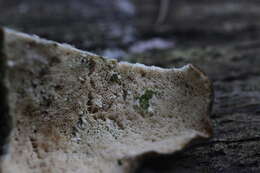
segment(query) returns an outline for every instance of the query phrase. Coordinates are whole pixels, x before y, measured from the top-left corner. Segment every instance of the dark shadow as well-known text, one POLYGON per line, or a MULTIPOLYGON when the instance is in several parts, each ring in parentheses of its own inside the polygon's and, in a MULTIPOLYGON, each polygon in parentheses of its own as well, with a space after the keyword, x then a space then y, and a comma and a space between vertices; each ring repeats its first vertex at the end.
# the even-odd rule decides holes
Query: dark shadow
POLYGON ((0 27, 0 155, 2 155, 6 153, 6 145, 8 138, 10 134, 11 128, 11 117, 9 114, 9 110, 7 96, 7 89, 5 85, 6 65, 5 66, 6 61, 3 49, 4 47, 4 34, 2 29, 0 27))

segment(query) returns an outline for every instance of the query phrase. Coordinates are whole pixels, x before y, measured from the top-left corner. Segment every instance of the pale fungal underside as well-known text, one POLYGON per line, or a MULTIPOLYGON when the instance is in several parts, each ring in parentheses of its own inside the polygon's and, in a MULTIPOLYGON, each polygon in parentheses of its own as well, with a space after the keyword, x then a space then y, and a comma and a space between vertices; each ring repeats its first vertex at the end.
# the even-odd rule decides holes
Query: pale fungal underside
POLYGON ((3 29, 4 37, 1 42, 4 47, 5 56, 0 57, 3 61, 6 57, 6 79, 4 83, 8 90, 9 108, 9 113, 13 120, 13 129, 5 145, 0 147, 8 148, 2 156, 1 165, 2 172, 7 173, 18 172, 22 173, 65 172, 110 173, 133 172, 138 158, 148 152, 163 153, 172 153, 182 149, 194 139, 210 137, 212 132, 208 116, 210 112, 212 97, 211 83, 205 75, 191 64, 179 69, 164 69, 157 67, 149 67, 139 64, 131 64, 108 59, 77 49, 65 44, 61 44, 7 29, 3 29))

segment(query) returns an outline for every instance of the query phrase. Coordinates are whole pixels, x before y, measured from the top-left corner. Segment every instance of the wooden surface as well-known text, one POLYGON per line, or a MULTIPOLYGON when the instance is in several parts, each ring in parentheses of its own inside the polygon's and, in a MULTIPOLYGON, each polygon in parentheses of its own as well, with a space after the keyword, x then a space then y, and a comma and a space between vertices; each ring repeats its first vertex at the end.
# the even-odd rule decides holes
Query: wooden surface
POLYGON ((93 0, 85 1, 48 1, 42 0, 36 2, 32 0, 22 1, 1 1, 0 3, 1 18, 0 24, 16 28, 26 32, 38 34, 46 38, 73 44, 80 48, 97 52, 110 48, 119 48, 125 51, 128 56, 123 58, 134 62, 138 62, 165 67, 180 66, 189 63, 193 63, 202 69, 213 81, 215 93, 215 98, 211 117, 214 129, 214 137, 208 141, 199 142, 181 152, 163 156, 149 155, 141 164, 137 172, 143 173, 204 172, 225 172, 229 173, 260 172, 260 33, 260 27, 259 23, 260 15, 260 3, 255 0, 250 1, 240 0, 214 1, 210 2, 204 0, 194 1, 190 0, 180 1, 176 0, 162 23, 155 23, 158 15, 158 1, 150 0, 135 1, 136 7, 136 16, 132 16, 121 11, 114 4, 104 0, 97 2, 93 0), (158 37, 176 42, 175 47, 165 50, 159 50, 134 54, 128 53, 128 47, 143 39, 149 39, 158 37), (127 26, 136 27, 133 40, 125 43, 124 39, 127 34, 127 26))

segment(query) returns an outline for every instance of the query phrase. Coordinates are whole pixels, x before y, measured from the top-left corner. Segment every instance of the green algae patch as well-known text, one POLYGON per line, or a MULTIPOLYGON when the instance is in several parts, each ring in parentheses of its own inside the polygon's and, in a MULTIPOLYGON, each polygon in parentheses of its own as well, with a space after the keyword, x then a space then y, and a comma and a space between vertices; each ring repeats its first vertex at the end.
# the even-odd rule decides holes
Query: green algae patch
POLYGON ((138 98, 139 102, 140 108, 142 108, 142 109, 147 111, 150 105, 149 102, 151 98, 152 100, 152 98, 156 92, 150 89, 147 89, 143 95, 138 98))
POLYGON ((120 82, 121 76, 117 73, 113 73, 111 76, 110 80, 111 82, 121 84, 121 80, 120 82))

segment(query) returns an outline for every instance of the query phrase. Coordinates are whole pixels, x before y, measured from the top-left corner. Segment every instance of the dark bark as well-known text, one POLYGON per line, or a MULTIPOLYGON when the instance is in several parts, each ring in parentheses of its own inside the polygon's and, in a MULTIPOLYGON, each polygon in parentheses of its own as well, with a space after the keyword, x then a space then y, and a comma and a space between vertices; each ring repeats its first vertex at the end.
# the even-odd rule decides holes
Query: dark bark
POLYGON ((11 116, 9 116, 9 109, 7 97, 7 90, 5 81, 6 69, 6 61, 3 49, 4 49, 3 43, 4 37, 1 27, 0 29, 0 155, 2 155, 6 153, 6 145, 8 138, 10 134, 11 128, 11 116))
POLYGON ((164 18, 161 22, 158 22, 158 17, 162 13, 161 11, 162 1, 168 1, 166 0, 157 1, 159 0, 133 0, 136 4, 139 18, 136 23, 140 31, 144 35, 150 36, 150 34, 157 34, 166 36, 179 34, 178 36, 186 37, 187 39, 205 36, 213 38, 215 37, 214 42, 217 36, 233 38, 242 33, 242 38, 248 37, 259 32, 259 26, 260 28, 259 20, 260 2, 256 0, 247 1, 245 0, 212 0, 214 1, 199 0, 195 1, 191 0, 173 0, 168 2, 168 8, 164 8, 167 12, 164 18), (244 31, 251 31, 247 33, 244 31))

